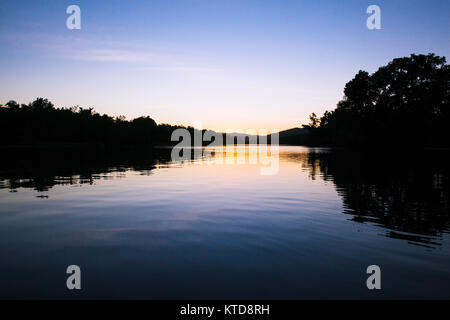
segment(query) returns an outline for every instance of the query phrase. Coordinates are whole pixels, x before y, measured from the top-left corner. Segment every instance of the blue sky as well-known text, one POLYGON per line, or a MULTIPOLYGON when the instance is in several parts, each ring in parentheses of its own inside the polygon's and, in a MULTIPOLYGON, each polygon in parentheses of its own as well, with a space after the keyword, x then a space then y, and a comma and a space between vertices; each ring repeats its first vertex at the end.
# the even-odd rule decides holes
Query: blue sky
POLYGON ((430 52, 449 57, 450 1, 275 1, 217 0, 135 1, 131 0, 83 1, 48 0, 44 1, 0 1, 0 71, 0 104, 12 99, 25 104, 39 96, 47 97, 57 105, 66 107, 77 105, 95 108, 98 112, 125 116, 130 119, 142 115, 149 115, 158 122, 191 125, 200 120, 204 127, 219 130, 229 129, 266 128, 288 129, 307 122, 309 113, 333 109, 342 96, 345 84, 360 69, 372 72, 396 57, 430 52), (81 30, 66 29, 66 7, 75 3, 81 7, 81 30), (368 30, 366 26, 366 9, 371 3, 381 7, 381 30, 368 30))

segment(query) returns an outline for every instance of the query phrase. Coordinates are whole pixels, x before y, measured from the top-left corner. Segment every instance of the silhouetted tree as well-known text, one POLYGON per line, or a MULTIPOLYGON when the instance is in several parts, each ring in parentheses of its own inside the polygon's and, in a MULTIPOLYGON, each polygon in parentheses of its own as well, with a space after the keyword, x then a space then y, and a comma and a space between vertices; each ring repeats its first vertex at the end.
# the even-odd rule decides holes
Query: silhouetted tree
POLYGON ((10 108, 11 109, 19 109, 20 107, 20 106, 16 101, 12 100, 10 100, 10 101, 6 103, 6 106, 10 108))
POLYGON ((439 57, 432 54, 426 55, 412 55, 408 57, 395 59, 387 65, 380 68, 371 75, 364 71, 359 71, 354 78, 346 84, 344 91, 344 97, 337 105, 335 110, 326 112, 320 119, 318 127, 316 119, 304 128, 312 129, 310 143, 345 146, 356 145, 395 144, 421 146, 450 146, 447 137, 450 133, 448 124, 450 119, 450 68, 444 57, 439 57))
POLYGON ((31 108, 35 110, 50 110, 54 109, 54 105, 47 99, 42 98, 38 98, 29 105, 30 107, 31 108))
POLYGON ((173 130, 179 127, 165 124, 158 126, 154 120, 149 117, 139 117, 128 122, 124 116, 114 118, 107 115, 101 115, 95 112, 93 108, 85 108, 78 106, 67 108, 56 108, 48 99, 38 98, 31 103, 19 105, 16 101, 10 100, 4 107, 0 108, 0 145, 21 145, 81 143, 111 145, 122 145, 145 144, 149 145, 164 144, 173 144, 170 139, 173 130))

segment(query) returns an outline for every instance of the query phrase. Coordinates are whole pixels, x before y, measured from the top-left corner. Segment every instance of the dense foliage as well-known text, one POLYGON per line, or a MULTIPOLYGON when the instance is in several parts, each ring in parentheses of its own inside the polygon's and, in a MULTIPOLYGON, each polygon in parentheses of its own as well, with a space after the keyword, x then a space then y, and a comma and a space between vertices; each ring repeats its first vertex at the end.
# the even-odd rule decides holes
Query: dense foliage
POLYGON ((172 131, 176 127, 165 124, 157 125, 155 121, 149 117, 141 117, 128 121, 123 117, 113 117, 98 114, 91 108, 74 107, 70 108, 56 108, 49 100, 42 98, 38 98, 29 104, 20 105, 14 101, 9 101, 4 107, 0 108, 0 127, 1 145, 17 145, 67 143, 98 143, 107 145, 118 144, 169 144, 172 131))
POLYGON ((332 111, 326 111, 323 116, 319 118, 313 113, 310 117, 310 124, 302 126, 310 131, 309 143, 319 145, 344 146, 400 145, 415 146, 446 147, 450 146, 448 138, 450 133, 450 68, 444 57, 429 55, 412 55, 408 57, 395 59, 372 74, 364 71, 359 71, 354 78, 346 84, 344 92, 345 96, 337 105, 336 109, 332 111))

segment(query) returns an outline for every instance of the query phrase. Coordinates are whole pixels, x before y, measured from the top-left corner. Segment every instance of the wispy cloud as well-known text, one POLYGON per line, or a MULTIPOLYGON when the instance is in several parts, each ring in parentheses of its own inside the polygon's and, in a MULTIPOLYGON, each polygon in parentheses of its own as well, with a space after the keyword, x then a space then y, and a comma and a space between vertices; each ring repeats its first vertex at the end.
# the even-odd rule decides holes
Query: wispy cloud
POLYGON ((125 50, 117 49, 90 49, 77 52, 70 57, 77 60, 78 60, 105 62, 143 62, 151 60, 151 56, 144 53, 125 50))
POLYGON ((163 65, 161 66, 147 66, 140 68, 140 70, 147 71, 163 72, 180 73, 195 73, 199 74, 212 73, 221 73, 226 71, 226 69, 217 67, 198 65, 163 65))
POLYGON ((29 33, 25 34, 21 33, 2 33, 0 38, 17 46, 26 47, 31 47, 42 54, 58 58, 89 61, 122 62, 137 62, 154 61, 156 55, 150 53, 151 48, 140 48, 132 43, 121 41, 104 39, 100 39, 93 37, 65 35, 55 35, 36 33, 29 33))
POLYGON ((114 39, 101 39, 94 37, 74 35, 54 35, 39 33, 0 33, 0 39, 8 42, 25 49, 31 48, 35 55, 36 54, 53 58, 80 61, 104 63, 125 63, 136 64, 132 67, 139 71, 191 74, 207 76, 215 76, 219 75, 224 76, 230 69, 215 65, 206 64, 200 61, 201 59, 194 53, 185 54, 178 52, 174 54, 163 48, 154 48, 149 44, 144 44, 114 39))

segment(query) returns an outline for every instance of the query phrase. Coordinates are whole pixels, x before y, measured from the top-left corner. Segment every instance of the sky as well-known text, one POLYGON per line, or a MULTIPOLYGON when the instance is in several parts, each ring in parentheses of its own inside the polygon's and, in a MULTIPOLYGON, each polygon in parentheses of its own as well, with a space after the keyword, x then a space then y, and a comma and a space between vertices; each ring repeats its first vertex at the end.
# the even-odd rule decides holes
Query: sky
POLYGON ((129 120, 143 115, 152 117, 157 123, 190 125, 217 130, 276 129, 281 130, 301 126, 312 112, 321 115, 324 111, 333 109, 342 97, 345 84, 360 70, 373 72, 396 57, 430 53, 450 57, 450 0, 415 1, 355 1, 223 0, 142 0, 96 0, 78 1, 72 0, 12 1, 0 0, 0 104, 15 100, 20 103, 27 103, 38 97, 46 97, 58 107, 84 106, 114 116, 125 115, 129 120), (369 30, 366 25, 368 5, 377 4, 381 10, 381 30, 369 30), (81 30, 66 28, 67 7, 74 4, 81 8, 81 30))

